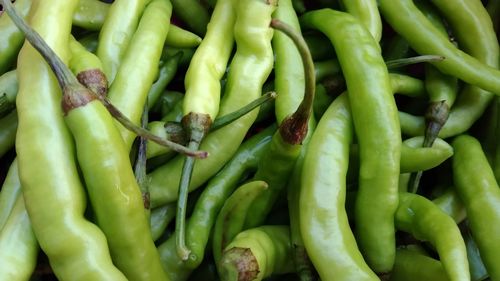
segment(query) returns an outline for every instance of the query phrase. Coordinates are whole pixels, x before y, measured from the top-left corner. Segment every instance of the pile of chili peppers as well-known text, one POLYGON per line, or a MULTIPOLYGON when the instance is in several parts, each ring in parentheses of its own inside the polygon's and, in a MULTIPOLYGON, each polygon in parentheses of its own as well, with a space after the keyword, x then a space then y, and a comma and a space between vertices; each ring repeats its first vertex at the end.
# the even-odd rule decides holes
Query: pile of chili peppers
POLYGON ((0 273, 0 280, 342 280, 500 280, 500 87, 499 52, 500 0, 227 0, 0 0, 0 273))

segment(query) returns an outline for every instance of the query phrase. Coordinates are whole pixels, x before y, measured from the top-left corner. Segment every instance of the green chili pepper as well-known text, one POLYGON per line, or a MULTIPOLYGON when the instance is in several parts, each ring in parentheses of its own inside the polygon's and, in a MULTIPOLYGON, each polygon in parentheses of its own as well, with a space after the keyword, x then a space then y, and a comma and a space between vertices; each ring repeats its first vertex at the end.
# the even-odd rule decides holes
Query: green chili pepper
POLYGON ((432 258, 411 250, 403 249, 398 249, 396 252, 396 257, 394 267, 389 280, 392 281, 418 281, 420 280, 437 281, 449 280, 441 262, 432 258))
POLYGON ((237 188, 225 202, 217 217, 214 228, 212 243, 212 249, 216 266, 220 262, 223 251, 236 235, 244 229, 245 218, 250 214, 249 210, 251 205, 258 196, 267 190, 268 186, 266 182, 262 181, 251 181, 237 188))
MULTIPOLYGON (((112 84, 123 59, 134 34, 137 28, 142 14, 146 6, 152 0, 118 0, 113 2, 102 26, 99 36, 99 42, 97 50, 97 55, 102 61, 107 79, 112 84)), ((168 19, 166 20, 153 22, 156 27, 163 27, 167 26, 157 23, 161 22, 168 23, 168 19)), ((141 47, 147 47, 149 42, 141 42, 141 47)), ((132 54, 136 55, 144 53, 150 54, 145 50, 140 52, 132 54)), ((161 40, 161 38, 153 40, 151 43, 161 40)), ((136 58, 134 62, 143 61, 136 58)), ((148 28, 152 28, 150 25, 148 28)))
POLYGON ((395 234, 393 217, 397 207, 398 199, 398 184, 401 137, 397 115, 397 110, 392 91, 388 72, 380 52, 379 45, 361 24, 353 17, 345 13, 324 9, 304 14, 301 19, 303 25, 319 29, 327 35, 333 44, 345 77, 353 116, 354 127, 359 141, 360 149, 360 169, 359 190, 356 205, 356 229, 359 245, 369 265, 378 273, 390 272, 394 261, 395 251, 395 234), (363 83, 359 83, 359 77, 364 77, 363 83))
MULTIPOLYGON (((8 16, 2 16, 0 19, 0 36, 2 39, 0 42, 0 75, 10 69, 12 65, 15 61, 18 53, 22 45, 24 37, 22 33, 18 29, 16 26, 8 16)), ((25 17, 30 10, 32 0, 17 0, 14 5, 19 12, 25 17)))
POLYGON ((287 226, 262 226, 255 228, 246 230, 238 234, 230 244, 226 248, 224 252, 219 266, 220 270, 219 275, 222 280, 261 280, 273 274, 283 274, 293 271, 293 264, 290 258, 291 252, 291 247, 289 229, 287 226))
POLYGON ((249 174, 253 173, 257 168, 258 163, 269 144, 272 135, 276 129, 276 125, 272 125, 249 139, 240 146, 235 154, 219 173, 216 174, 208 183, 196 204, 192 214, 187 223, 186 234, 186 243, 191 251, 190 258, 186 261, 181 261, 175 251, 175 240, 173 236, 159 246, 159 250, 164 267, 168 273, 172 280, 186 280, 192 270, 201 264, 205 255, 205 250, 216 218, 225 201, 237 185, 240 180, 249 174))
MULTIPOLYGON (((219 113, 220 116, 233 112, 259 97, 262 87, 272 68, 273 60, 272 48, 270 42, 273 32, 269 25, 271 15, 276 5, 269 5, 257 0, 255 6, 242 16, 240 22, 235 25, 235 37, 238 48, 232 60, 224 95, 219 113), (249 14, 259 14, 260 18, 252 18, 249 14)), ((234 153, 259 112, 255 110, 232 123, 218 130, 211 132, 201 144, 201 149, 207 149, 211 156, 197 163, 194 169, 189 190, 197 188, 219 170, 230 158, 234 153)), ((182 166, 184 161, 183 157, 176 157, 165 165, 158 168, 150 174, 150 190, 153 207, 175 201, 178 195, 178 185, 182 166)))
POLYGON ((167 46, 181 48, 194 48, 201 44, 202 38, 195 34, 187 30, 181 28, 173 24, 172 24, 166 39, 165 43, 167 46))
POLYGON ((0 276, 5 279, 14 281, 29 280, 33 273, 37 264, 37 260, 39 249, 38 243, 33 231, 30 220, 25 207, 23 196, 19 194, 16 200, 11 213, 3 228, 0 228, 0 276))
MULTIPOLYGON (((17 107, 19 111, 19 127, 17 131, 16 145, 23 195, 34 231, 41 248, 47 255, 54 273, 61 280, 124 280, 123 275, 112 264, 105 237, 97 227, 84 219, 85 195, 76 167, 73 143, 68 130, 63 120, 60 105, 60 90, 48 67, 31 45, 27 43, 20 51, 17 68, 20 86, 17 101, 17 107), (32 141, 36 139, 36 146, 32 141)), ((42 1, 35 1, 29 22, 47 41, 49 45, 67 61, 69 51, 67 46, 71 25, 71 16, 79 1, 42 1)), ((3 7, 10 8, 10 1, 2 0, 3 7)))
MULTIPOLYGON (((246 217, 245 228, 255 227, 263 223, 263 222, 286 185, 287 179, 292 171, 302 148, 302 143, 307 136, 309 119, 312 114, 313 108, 313 102, 315 94, 315 82, 313 61, 305 41, 300 35, 295 28, 277 19, 273 19, 271 23, 272 27, 284 33, 291 38, 301 57, 293 59, 301 61, 305 79, 303 89, 305 89, 302 100, 294 112, 292 108, 297 107, 291 101, 289 106, 283 108, 288 114, 281 122, 278 132, 274 135, 268 150, 259 164, 259 167, 253 179, 265 181, 269 186, 269 191, 261 194, 252 204, 250 208, 249 213, 246 217)), ((280 71, 275 71, 275 81, 286 80, 284 73, 280 71)), ((294 87, 282 82, 282 86, 289 89, 294 87)), ((288 93, 291 96, 297 93, 288 93)), ((295 62, 287 64, 297 64, 295 62)), ((290 97, 290 99, 295 99, 295 97, 290 97)))
MULTIPOLYGON (((136 31, 129 41, 126 51, 121 58, 121 62, 116 71, 116 77, 111 76, 105 71, 107 77, 111 84, 109 90, 108 96, 110 101, 135 124, 139 124, 145 102, 150 88, 155 78, 158 71, 158 63, 160 59, 165 39, 169 29, 169 21, 172 9, 170 2, 166 0, 152 0, 145 8, 136 31), (166 24, 157 24, 161 22, 166 24), (136 64, 139 60, 140 64, 136 64)), ((119 125, 122 136, 128 149, 130 148, 136 135, 119 125)), ((100 56, 101 38, 100 40, 98 54, 103 63, 104 71, 109 67, 109 63, 104 58, 100 56)), ((111 36, 119 36, 120 32, 115 31, 119 33, 111 36)), ((120 3, 120 1, 116 1, 113 5, 120 3)))
POLYGON ((420 240, 429 241, 436 249, 445 270, 450 280, 470 280, 469 269, 466 250, 464 241, 456 224, 453 219, 446 214, 429 200, 419 195, 408 193, 400 193, 400 204, 395 216, 395 224, 398 229, 410 233, 416 238, 420 240))
POLYGON ((302 170, 300 198, 300 227, 306 249, 314 266, 323 280, 329 280, 333 278, 350 278, 358 280, 377 280, 377 276, 371 271, 357 247, 355 238, 350 229, 344 207, 345 201, 345 188, 349 148, 353 133, 352 120, 347 95, 343 94, 335 99, 323 116, 314 132, 306 153, 302 170))
POLYGON ((498 264, 497 254, 500 250, 500 242, 492 237, 499 237, 500 229, 500 189, 479 142, 473 137, 466 135, 461 135, 454 139, 452 143, 455 153, 453 159, 453 174, 455 189, 465 207, 470 225, 471 232, 478 246, 482 258, 488 272, 492 280, 500 279, 500 268, 498 264))
POLYGON ((436 139, 432 147, 423 147, 424 137, 415 137, 404 140, 402 145, 401 154, 400 169, 401 173, 405 173, 428 170, 438 166, 453 155, 453 148, 448 143, 441 139, 436 139))
MULTIPOLYGON (((422 54, 428 53, 440 55, 444 56, 446 59, 440 62, 432 63, 444 73, 455 76, 460 79, 465 81, 470 84, 500 95, 500 88, 497 84, 500 79, 496 78, 500 73, 491 66, 498 63, 498 57, 494 60, 486 62, 484 59, 478 60, 463 52, 458 49, 436 28, 432 24, 415 6, 412 1, 397 1, 397 2, 382 0, 379 4, 380 10, 385 19, 395 30, 407 39, 413 49, 422 54)), ((447 6, 451 9, 460 8, 460 13, 455 12, 445 14, 450 15, 449 20, 460 21, 454 27, 461 28, 462 25, 466 31, 474 26, 481 27, 477 30, 481 36, 470 36, 468 40, 474 41, 472 44, 480 45, 484 46, 488 53, 494 55, 494 51, 493 41, 484 45, 483 42, 489 42, 492 38, 483 31, 487 26, 483 22, 488 20, 487 13, 481 18, 481 10, 477 7, 482 6, 480 1, 461 1, 443 2, 441 9, 447 6), (463 23, 460 19, 471 19, 470 23, 477 21, 472 25, 463 23), (475 9, 464 10, 462 7, 468 4, 475 9), (478 44, 478 40, 482 40, 481 44, 478 44)), ((481 99, 480 95, 476 95, 476 99, 481 99)), ((473 98, 468 93, 468 99, 473 98)), ((459 122, 464 122, 461 117, 459 122)))

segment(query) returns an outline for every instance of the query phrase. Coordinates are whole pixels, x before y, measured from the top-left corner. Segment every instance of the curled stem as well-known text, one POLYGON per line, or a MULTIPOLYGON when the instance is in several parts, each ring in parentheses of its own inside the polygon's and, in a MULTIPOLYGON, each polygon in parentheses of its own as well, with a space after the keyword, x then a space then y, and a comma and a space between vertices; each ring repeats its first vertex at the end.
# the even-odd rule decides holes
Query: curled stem
MULTIPOLYGON (((58 56, 46 43, 41 36, 28 25, 15 9, 9 0, 0 0, 0 2, 9 16, 19 29, 24 33, 26 38, 30 43, 42 56, 54 73, 63 92, 70 92, 83 87, 71 71, 58 56)), ((112 116, 120 122, 124 127, 138 135, 161 145, 169 147, 173 150, 187 155, 199 158, 205 158, 208 156, 207 152, 201 151, 192 151, 183 146, 173 142, 166 140, 154 135, 147 130, 133 123, 106 98, 91 91, 88 91, 103 103, 112 116)))
POLYGON ((392 69, 401 67, 414 64, 428 62, 438 62, 444 60, 445 58, 444 56, 436 55, 421 55, 419 56, 411 57, 392 60, 386 61, 386 64, 387 68, 392 69))
POLYGON ((304 97, 298 108, 293 114, 285 118, 280 126, 280 133, 285 141, 291 144, 301 144, 307 134, 308 126, 308 120, 312 113, 315 93, 315 72, 313 60, 307 44, 301 34, 295 30, 289 25, 277 19, 272 19, 270 26, 273 28, 282 32, 292 40, 297 48, 303 63, 305 78, 305 92, 304 97))

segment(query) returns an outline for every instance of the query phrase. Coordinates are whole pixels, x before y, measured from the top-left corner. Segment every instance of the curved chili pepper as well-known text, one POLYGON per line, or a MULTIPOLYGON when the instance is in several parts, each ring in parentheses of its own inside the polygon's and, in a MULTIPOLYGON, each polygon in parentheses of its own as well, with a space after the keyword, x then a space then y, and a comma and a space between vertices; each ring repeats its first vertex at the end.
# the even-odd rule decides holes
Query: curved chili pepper
MULTIPOLYGON (((104 69, 110 85, 108 95, 110 102, 116 106, 123 114, 135 124, 140 124, 143 106, 146 102, 148 92, 155 79, 158 72, 158 65, 162 52, 165 39, 169 29, 169 20, 171 16, 172 7, 169 1, 165 0, 152 0, 146 7, 135 32, 128 42, 126 49, 120 58, 120 63, 116 67, 116 77, 109 75, 109 63, 106 57, 102 57, 100 53, 103 35, 100 38, 97 53, 103 64, 104 69), (140 61, 140 66, 136 63, 140 61)), ((119 127, 127 148, 131 148, 135 135, 120 124, 119 127)), ((120 36, 122 31, 117 30, 109 35, 113 37, 120 36)), ((119 51, 109 47, 107 52, 119 51)), ((110 15, 107 19, 105 24, 110 20, 114 18, 110 15)), ((112 5, 117 5, 122 1, 117 1, 112 5)), ((127 0, 124 2, 140 2, 127 0)), ((101 34, 105 31, 104 25, 101 34)), ((121 14, 120 19, 126 15, 121 14)), ((118 25, 124 25, 121 21, 118 25)))
POLYGON ((262 192, 266 192, 268 186, 266 182, 262 181, 251 181, 240 186, 228 197, 220 211, 215 222, 212 243, 212 249, 216 266, 220 262, 223 251, 236 235, 243 230, 246 216, 250 214, 250 207, 254 201, 262 192))
MULTIPOLYGON (((17 101, 19 112, 19 126, 16 139, 16 148, 24 198, 32 226, 40 246, 49 258, 52 269, 60 280, 102 280, 106 279, 121 280, 125 279, 112 263, 104 235, 97 227, 84 219, 85 196, 76 167, 73 143, 69 132, 62 118, 62 112, 60 108, 60 90, 47 65, 36 51, 30 44, 26 44, 21 50, 18 61, 18 74, 20 86, 17 101), (71 243, 71 247, 61 241, 71 243), (38 145, 32 144, 35 138, 38 145), (52 204, 45 204, 49 199, 52 204), (33 156, 38 160, 34 163, 33 156)), ((43 4, 34 1, 36 9, 32 11, 30 21, 32 27, 45 37, 49 45, 67 61, 68 53, 67 48, 71 25, 71 15, 78 1, 43 1, 43 4), (46 17, 50 14, 57 14, 57 17, 46 17)), ((9 1, 1 0, 4 7, 10 7, 9 1)))
POLYGON ((419 195, 408 193, 400 193, 400 203, 395 216, 395 224, 398 229, 410 233, 416 238, 421 240, 428 241, 435 247, 445 270, 450 280, 470 280, 470 276, 466 250, 464 241, 454 220, 442 211, 428 199, 419 195))
POLYGON ((462 135, 455 138, 452 143, 455 153, 453 159, 453 174, 455 189, 465 207, 470 225, 471 232, 478 246, 482 258, 488 272, 492 280, 500 279, 500 268, 496 254, 500 251, 500 244, 498 240, 491 237, 499 237, 500 229, 500 189, 480 144, 475 138, 467 135, 462 135))
MULTIPOLYGON (((99 34, 99 43, 97 47, 97 54, 103 64, 106 76, 109 82, 113 82, 124 57, 133 35, 137 28, 142 14, 146 6, 152 0, 116 0, 111 6, 99 34)), ((154 24, 158 27, 165 26, 157 23, 162 22, 166 23, 170 21, 155 21, 154 24)), ((148 46, 142 43, 142 47, 148 46)), ((149 53, 145 51, 141 53, 149 53)), ((136 55, 140 53, 134 53, 136 55)))
POLYGON ((204 35, 208 28, 207 25, 209 24, 210 16, 207 11, 199 1, 193 0, 171 0, 175 14, 179 16, 193 31, 199 35, 204 35))
POLYGON ((173 280, 186 280, 191 272, 202 263, 215 220, 226 199, 234 189, 243 176, 254 172, 257 168, 257 165, 269 144, 272 135, 276 129, 276 125, 272 125, 252 137, 243 143, 231 159, 218 174, 210 180, 201 195, 196 204, 192 214, 187 223, 186 232, 186 241, 187 245, 191 251, 190 258, 186 261, 180 260, 175 251, 175 240, 173 236, 163 243, 158 247, 164 268, 173 280))
POLYGON ((358 280, 377 280, 377 276, 371 271, 357 247, 355 238, 349 226, 344 206, 345 202, 345 191, 346 177, 349 155, 349 148, 353 133, 352 120, 347 95, 343 94, 335 99, 323 116, 313 134, 306 153, 302 170, 300 198, 300 228, 306 249, 315 268, 323 280, 330 280, 336 278, 350 278, 358 280))
POLYGON ((397 115, 397 110, 392 91, 388 72, 381 55, 379 46, 364 27, 352 15, 332 10, 324 9, 304 14, 301 19, 301 23, 308 27, 313 27, 319 29, 327 35, 333 44, 345 77, 353 116, 354 127, 359 140, 360 150, 360 168, 359 191, 356 203, 356 229, 359 245, 368 263, 376 272, 385 273, 390 271, 394 262, 395 250, 395 233, 393 217, 397 207, 398 199, 398 184, 401 137, 397 115), (358 77, 364 77, 364 83, 359 83, 358 77), (356 44, 356 48, 351 47, 356 44))

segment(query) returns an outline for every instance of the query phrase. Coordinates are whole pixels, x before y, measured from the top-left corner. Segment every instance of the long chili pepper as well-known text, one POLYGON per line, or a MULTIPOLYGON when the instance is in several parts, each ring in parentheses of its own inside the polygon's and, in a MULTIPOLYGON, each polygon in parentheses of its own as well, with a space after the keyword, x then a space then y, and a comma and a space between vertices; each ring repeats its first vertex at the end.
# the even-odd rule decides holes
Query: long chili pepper
POLYGON ((435 247, 445 270, 450 280, 470 280, 469 269, 465 244, 458 227, 452 218, 446 214, 430 201, 424 197, 410 193, 400 193, 400 204, 395 216, 395 224, 398 229, 410 233, 416 238, 421 240, 428 241, 435 247))
POLYGON ((212 248, 215 264, 218 265, 224 250, 228 244, 232 241, 234 237, 244 229, 244 224, 246 216, 250 214, 249 210, 251 205, 258 196, 267 190, 268 186, 266 182, 262 181, 250 181, 237 188, 226 201, 220 211, 215 222, 212 243, 212 248))
MULTIPOLYGON (((304 98, 305 79, 303 62, 299 51, 292 39, 282 32, 276 32, 273 37, 272 43, 276 58, 274 74, 275 76, 275 89, 279 94, 275 102, 275 114, 278 123, 282 123, 284 119, 291 115, 297 109, 304 98)), ((304 147, 301 147, 301 155, 289 154, 284 154, 290 157, 291 163, 286 163, 281 167, 278 165, 269 168, 274 161, 267 160, 273 157, 273 153, 268 153, 267 158, 259 163, 260 175, 266 174, 263 170, 269 169, 268 177, 277 171, 276 179, 281 180, 276 186, 278 191, 288 182, 287 191, 290 215, 290 228, 291 240, 293 244, 293 259, 299 275, 303 280, 309 280, 312 275, 312 266, 309 261, 303 245, 301 234, 299 230, 299 198, 300 189, 299 178, 300 170, 297 166, 301 165, 299 161, 302 163, 304 147), (287 180, 286 177, 292 172, 292 178, 287 180), (292 171, 290 164, 296 162, 292 171)), ((275 18, 289 25, 296 32, 300 32, 300 24, 296 13, 295 13, 292 1, 288 0, 280 0, 279 5, 273 16, 275 18)), ((315 126, 314 118, 309 118, 308 133, 302 144, 307 144, 315 126)), ((281 139, 277 134, 273 138, 276 146, 277 140, 281 139)), ((263 215, 261 213, 257 218, 262 221, 263 215)), ((273 151, 278 154, 285 151, 273 151)), ((317 102, 317 96, 314 92, 315 98, 317 102)))
MULTIPOLYGON (((276 6, 274 2, 257 1, 248 3, 239 1, 240 6, 238 10, 243 12, 238 14, 238 20, 234 26, 235 30, 235 38, 238 48, 233 58, 226 86, 224 98, 221 104, 219 115, 223 116, 244 106, 259 97, 264 83, 271 71, 273 62, 272 48, 270 42, 273 32, 269 25, 271 15, 276 6), (251 3, 250 9, 242 8, 251 3), (251 17, 255 14, 260 14, 259 18, 251 17)), ((198 187, 220 169, 232 156, 258 114, 256 109, 236 121, 216 131, 211 132, 200 147, 206 148, 213 152, 210 157, 196 164, 190 184, 190 190, 198 187)), ((177 157, 165 165, 158 168, 150 175, 150 187, 152 206, 174 201, 177 197, 179 189, 178 185, 184 158, 177 157)))
POLYGON ((438 166, 453 155, 453 148, 444 140, 437 138, 431 147, 423 147, 424 137, 413 137, 403 141, 401 149, 400 170, 401 173, 406 173, 427 170, 438 166))
POLYGON ((357 247, 355 238, 349 226, 345 208, 346 178, 349 156, 349 149, 353 134, 352 120, 347 95, 343 94, 335 99, 323 116, 314 132, 306 153, 302 170, 300 200, 300 228, 307 252, 321 279, 326 280, 332 280, 336 278, 351 278, 357 280, 377 280, 377 277, 367 265, 357 247))
POLYGON ((370 33, 377 42, 379 42, 382 36, 382 23, 378 9, 376 0, 342 0, 341 2, 345 7, 346 11, 354 16, 359 19, 364 26, 368 29, 370 33))
MULTIPOLYGON (((97 227, 84 219, 85 195, 76 167, 73 143, 69 132, 63 120, 60 104, 60 90, 48 67, 36 51, 30 44, 26 44, 20 51, 17 68, 20 86, 17 101, 19 112, 19 126, 16 139, 16 148, 23 194, 32 226, 42 250, 47 254, 53 271, 60 280, 125 280, 124 276, 113 264, 107 248, 107 243, 104 235, 97 227), (36 140, 37 146, 32 141, 36 140), (52 204, 47 204, 48 199, 52 204)), ((29 23, 46 39, 48 44, 67 62, 68 52, 67 47, 71 24, 71 15, 78 1, 35 1, 29 23)), ((9 12, 11 8, 10 1, 2 0, 2 5, 9 12)))
MULTIPOLYGON (((107 77, 110 84, 108 95, 110 101, 128 118, 135 124, 140 124, 144 104, 146 103, 148 92, 155 79, 158 72, 158 64, 163 50, 163 46, 169 29, 172 7, 169 0, 151 0, 146 6, 138 24, 137 28, 131 37, 117 67, 116 76, 112 77, 105 71, 107 77)), ((125 128, 119 125, 119 127, 127 148, 130 149, 135 138, 135 135, 125 128)), ((99 56, 103 64, 104 70, 107 69, 106 60, 99 56)), ((116 1, 113 5, 120 3, 120 1, 116 1)), ((98 46, 101 46, 101 38, 98 46)))
POLYGON ((173 280, 186 280, 190 273, 202 263, 212 229, 215 223, 216 218, 225 201, 237 185, 240 180, 255 171, 259 162, 266 150, 276 129, 275 125, 270 126, 244 142, 239 146, 238 150, 221 171, 210 180, 202 193, 195 206, 192 214, 187 222, 186 233, 186 243, 191 251, 190 258, 186 261, 180 260, 175 251, 175 237, 171 236, 167 241, 161 244, 158 248, 165 269, 173 280))
MULTIPOLYGON (((21 47, 23 42, 24 37, 22 33, 18 29, 12 21, 7 15, 5 15, 0 17, 0 36, 3 40, 0 40, 0 75, 1 75, 10 68, 16 59, 16 55, 21 47)), ((31 0, 17 0, 14 5, 24 17, 28 14, 31 6, 31 0)))
MULTIPOLYGON (((188 137, 188 147, 197 149, 208 132, 219 110, 219 105, 221 90, 220 80, 225 71, 228 60, 233 47, 233 24, 236 18, 236 1, 231 0, 217 1, 217 3, 207 28, 208 32, 194 54, 185 77, 185 85, 186 91, 183 106, 184 115, 181 123, 188 137), (215 56, 213 50, 218 50, 215 56)), ((179 257, 185 260, 188 258, 189 252, 184 242, 185 212, 185 207, 187 200, 188 190, 193 172, 195 160, 188 157, 184 160, 178 190, 178 207, 176 221, 177 250, 179 257)), ((182 6, 189 3, 182 1, 174 1, 174 6, 180 8, 187 17, 193 18, 193 11, 182 6)), ((201 24, 202 29, 196 30, 204 35, 206 24, 201 24)), ((203 16, 194 16, 197 20, 203 20, 203 16)), ((195 3, 197 8, 200 3, 195 3)), ((203 8, 201 12, 206 12, 203 8)))
MULTIPOLYGON (((138 26, 142 13, 146 6, 152 0, 118 0, 113 2, 106 17, 99 34, 99 43, 97 47, 97 54, 103 64, 106 76, 111 85, 114 80, 125 54, 132 37, 138 26)), ((162 24, 154 23, 159 26, 165 26, 162 24)), ((165 20, 159 22, 167 23, 165 20)))
POLYGON ((291 250, 289 227, 280 225, 273 226, 267 225, 246 230, 238 234, 226 248, 221 259, 219 266, 220 270, 219 275, 222 281, 248 281, 253 280, 258 281, 275 274, 281 274, 288 273, 293 271, 293 263, 290 258, 291 250))
POLYGON ((401 135, 396 105, 393 95, 388 72, 383 60, 378 44, 357 19, 346 13, 324 9, 303 14, 300 22, 307 27, 319 29, 331 40, 337 54, 347 85, 349 99, 353 116, 354 127, 359 141, 360 155, 359 191, 356 203, 356 231, 360 248, 369 265, 378 273, 385 273, 390 272, 394 261, 395 249, 395 233, 393 217, 398 203, 398 183, 401 142, 401 135), (359 77, 363 77, 363 83, 359 83, 359 77))
POLYGON ((0 275, 2 279, 16 281, 29 280, 33 273, 37 264, 37 260, 39 249, 37 239, 34 234, 31 223, 24 204, 24 200, 22 195, 18 194, 15 204, 3 228, 0 228, 0 275))
MULTIPOLYGON (((293 169, 302 148, 302 143, 306 137, 308 130, 309 119, 312 114, 315 88, 314 65, 306 43, 299 33, 291 26, 277 19, 273 19, 270 26, 289 36, 299 52, 305 78, 303 99, 293 113, 285 117, 280 124, 279 129, 275 134, 268 150, 263 158, 253 179, 265 181, 269 186, 269 190, 261 194, 252 204, 246 217, 245 228, 251 228, 260 225, 265 219, 278 197, 280 193, 286 185, 286 180, 293 169)), ((279 71, 275 79, 285 79, 279 71)), ((289 107, 286 111, 290 111, 289 107)))
MULTIPOLYGON (((465 82, 496 94, 500 94, 500 71, 481 60, 480 61, 458 49, 436 28, 432 24, 418 9, 411 0, 397 1, 398 2, 383 0, 379 2, 379 8, 384 18, 394 29, 408 40, 413 49, 420 53, 429 53, 444 56, 446 59, 440 62, 432 63, 444 73, 455 76, 465 82)), ((475 6, 477 1, 454 1, 454 3, 468 3, 475 6)), ((464 11, 470 15, 480 11, 477 9, 464 11)), ((462 14, 452 13, 458 19, 465 19, 462 14)), ((448 1, 447 4, 452 8, 456 6, 461 7, 448 1)), ((488 20, 487 14, 480 20, 483 22, 488 20)), ((470 36, 478 40, 483 37, 470 36)), ((490 40, 485 36, 484 40, 490 40)))
POLYGON ((500 242, 492 237, 499 237, 500 233, 500 189, 480 144, 475 138, 467 135, 462 135, 455 138, 452 143, 455 151, 453 159, 453 174, 455 190, 463 203, 465 207, 471 231, 480 251, 481 257, 492 280, 500 280, 500 267, 498 263, 497 255, 500 250, 500 242))

